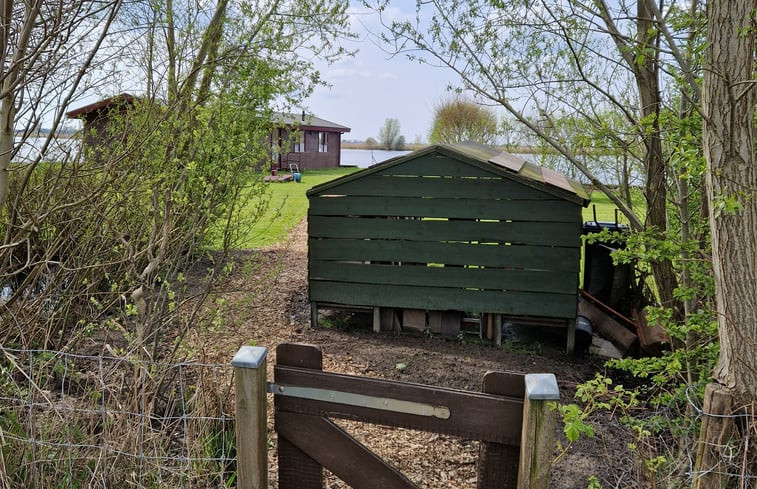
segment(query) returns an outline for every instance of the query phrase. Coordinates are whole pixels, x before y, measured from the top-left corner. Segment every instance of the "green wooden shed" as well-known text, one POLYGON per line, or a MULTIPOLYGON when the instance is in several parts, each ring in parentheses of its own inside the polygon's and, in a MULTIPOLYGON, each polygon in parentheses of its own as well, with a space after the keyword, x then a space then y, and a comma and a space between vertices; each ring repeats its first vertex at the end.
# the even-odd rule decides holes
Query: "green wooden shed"
POLYGON ((319 308, 372 308, 377 319, 381 308, 488 313, 499 319, 503 316, 564 320, 568 328, 568 350, 573 348, 578 296, 582 217, 581 210, 590 200, 581 185, 556 172, 486 146, 469 143, 430 146, 318 186, 308 191, 309 254, 308 259, 309 296, 315 322, 319 308))

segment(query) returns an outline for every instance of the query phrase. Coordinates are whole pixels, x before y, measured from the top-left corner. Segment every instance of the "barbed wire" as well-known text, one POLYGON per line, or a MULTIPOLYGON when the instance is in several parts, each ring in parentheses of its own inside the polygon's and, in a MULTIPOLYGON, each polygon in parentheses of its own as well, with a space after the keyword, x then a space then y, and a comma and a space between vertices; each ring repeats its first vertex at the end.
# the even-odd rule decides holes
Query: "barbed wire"
POLYGON ((754 419, 755 415, 752 413, 747 412, 727 414, 707 413, 697 403, 692 393, 697 389, 701 388, 703 384, 691 384, 686 386, 685 393, 687 401, 691 407, 699 416, 704 417, 727 419, 737 419, 741 418, 748 419, 754 419))
POLYGON ((748 472, 751 466, 752 470, 757 462, 757 453, 749 453, 749 441, 751 437, 757 435, 757 418, 754 412, 745 411, 723 414, 706 412, 699 404, 698 397, 695 393, 702 388, 703 384, 691 384, 686 386, 685 391, 686 400, 695 415, 695 419, 699 425, 704 418, 709 418, 722 420, 731 419, 736 427, 739 422, 743 425, 740 430, 733 430, 731 443, 708 442, 700 438, 693 448, 695 450, 687 450, 688 456, 688 476, 694 479, 710 475, 741 482, 738 487, 746 489, 752 487, 757 487, 757 475, 748 472), (703 450, 702 444, 706 445, 712 452, 720 455, 711 467, 696 469, 696 455, 698 450, 703 450), (750 435, 751 430, 755 432, 750 435))

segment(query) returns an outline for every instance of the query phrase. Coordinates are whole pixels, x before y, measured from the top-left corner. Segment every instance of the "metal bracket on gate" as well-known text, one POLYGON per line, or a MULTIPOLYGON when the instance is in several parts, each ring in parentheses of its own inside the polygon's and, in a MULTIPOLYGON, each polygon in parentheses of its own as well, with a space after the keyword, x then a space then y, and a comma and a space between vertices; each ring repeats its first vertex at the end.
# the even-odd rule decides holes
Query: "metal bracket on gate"
POLYGON ((333 403, 415 415, 445 419, 450 418, 450 411, 448 407, 442 406, 435 406, 430 404, 364 395, 346 392, 315 388, 282 385, 268 382, 267 391, 272 394, 333 403))

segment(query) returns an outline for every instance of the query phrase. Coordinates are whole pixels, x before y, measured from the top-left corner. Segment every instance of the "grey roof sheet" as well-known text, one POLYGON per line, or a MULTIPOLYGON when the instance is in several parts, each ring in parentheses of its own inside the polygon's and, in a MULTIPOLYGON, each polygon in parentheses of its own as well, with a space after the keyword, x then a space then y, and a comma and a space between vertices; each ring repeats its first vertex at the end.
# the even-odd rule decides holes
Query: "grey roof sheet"
POLYGON ((305 114, 303 119, 303 114, 277 113, 274 118, 274 122, 287 126, 291 126, 298 125, 304 127, 308 127, 327 128, 342 132, 350 132, 352 128, 335 123, 315 116, 311 114, 305 114))

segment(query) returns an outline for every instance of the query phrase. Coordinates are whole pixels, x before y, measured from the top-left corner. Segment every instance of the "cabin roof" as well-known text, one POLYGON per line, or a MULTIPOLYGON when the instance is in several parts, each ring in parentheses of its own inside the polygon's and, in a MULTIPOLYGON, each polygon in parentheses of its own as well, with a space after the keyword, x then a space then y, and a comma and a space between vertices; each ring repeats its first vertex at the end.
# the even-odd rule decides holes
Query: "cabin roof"
POLYGON ((274 116, 274 122, 283 126, 296 126, 303 130, 318 131, 346 133, 351 131, 350 127, 338 124, 315 116, 311 114, 303 114, 279 113, 274 116))
POLYGON ((391 159, 365 169, 314 187, 307 192, 308 196, 319 194, 338 185, 364 177, 430 154, 437 153, 491 172, 498 176, 510 179, 580 205, 586 207, 591 200, 580 182, 566 177, 561 173, 540 166, 508 153, 499 151, 492 147, 470 142, 433 145, 417 151, 391 159))
POLYGON ((127 93, 121 93, 121 94, 95 102, 78 108, 68 112, 66 114, 68 118, 80 118, 90 113, 95 112, 107 107, 125 104, 132 104, 139 98, 127 93))

